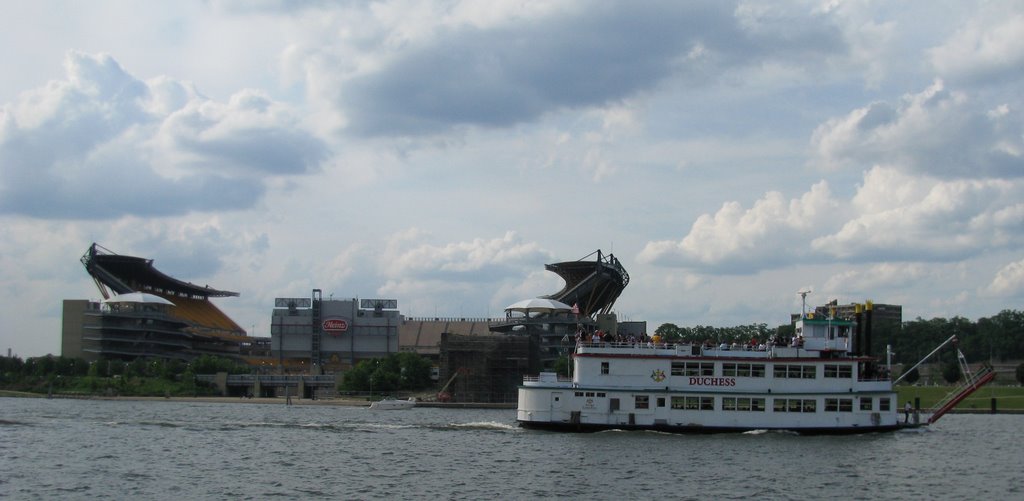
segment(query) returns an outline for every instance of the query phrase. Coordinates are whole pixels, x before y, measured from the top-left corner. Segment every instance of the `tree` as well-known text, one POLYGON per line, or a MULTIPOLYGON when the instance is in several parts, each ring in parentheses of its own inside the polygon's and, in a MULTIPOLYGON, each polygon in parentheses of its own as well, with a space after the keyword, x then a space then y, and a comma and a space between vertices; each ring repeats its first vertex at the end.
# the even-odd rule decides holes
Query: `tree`
POLYGON ((569 373, 569 360, 567 356, 561 356, 556 360, 554 368, 556 373, 561 376, 568 377, 569 373))
POLYGON ((670 342, 675 342, 683 339, 682 331, 676 324, 670 323, 666 323, 661 325, 655 330, 655 334, 660 336, 663 341, 670 342))
POLYGON ((1024 384, 1024 363, 1022 363, 1017 366, 1016 371, 1016 379, 1019 384, 1024 384))
POLYGON ((431 366, 428 360, 413 353, 408 352, 391 355, 386 358, 378 358, 363 360, 359 362, 351 369, 345 373, 341 388, 348 391, 374 391, 418 390, 430 386, 433 382, 430 378, 430 370, 431 366))
POLYGON ((915 383, 920 379, 920 375, 918 370, 916 367, 909 371, 906 375, 903 380, 909 384, 915 383))
POLYGON ((955 359, 943 365, 942 374, 943 378, 946 382, 951 384, 957 382, 961 377, 961 373, 960 366, 955 359))

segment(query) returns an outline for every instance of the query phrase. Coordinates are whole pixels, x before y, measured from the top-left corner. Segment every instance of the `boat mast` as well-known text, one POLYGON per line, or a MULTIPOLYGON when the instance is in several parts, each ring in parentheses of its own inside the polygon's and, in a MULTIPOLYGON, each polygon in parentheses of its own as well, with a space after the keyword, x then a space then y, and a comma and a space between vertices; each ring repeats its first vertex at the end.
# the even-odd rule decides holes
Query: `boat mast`
POLYGON ((806 296, 813 292, 809 289, 797 291, 797 294, 801 296, 802 302, 802 306, 801 319, 806 318, 806 296))

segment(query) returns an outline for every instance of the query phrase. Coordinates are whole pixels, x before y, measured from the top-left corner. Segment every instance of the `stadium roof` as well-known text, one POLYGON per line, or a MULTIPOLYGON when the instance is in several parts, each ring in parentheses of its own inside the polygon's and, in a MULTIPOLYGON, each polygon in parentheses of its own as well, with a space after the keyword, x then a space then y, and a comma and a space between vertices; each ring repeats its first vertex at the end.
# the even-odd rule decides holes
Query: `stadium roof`
POLYGON ((93 242, 81 260, 87 271, 98 283, 110 288, 115 294, 123 294, 138 291, 156 290, 175 295, 210 297, 220 297, 239 296, 238 292, 220 290, 205 286, 201 286, 179 280, 162 273, 153 266, 153 260, 138 257, 118 255, 93 242))

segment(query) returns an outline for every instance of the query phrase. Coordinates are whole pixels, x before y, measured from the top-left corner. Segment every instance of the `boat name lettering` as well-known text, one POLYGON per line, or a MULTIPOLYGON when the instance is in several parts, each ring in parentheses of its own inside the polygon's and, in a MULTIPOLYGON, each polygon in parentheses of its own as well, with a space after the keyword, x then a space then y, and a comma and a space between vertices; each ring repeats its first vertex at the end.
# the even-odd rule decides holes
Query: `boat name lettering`
POLYGON ((719 377, 689 377, 689 385, 696 386, 698 385, 703 386, 735 386, 736 382, 735 378, 719 377))

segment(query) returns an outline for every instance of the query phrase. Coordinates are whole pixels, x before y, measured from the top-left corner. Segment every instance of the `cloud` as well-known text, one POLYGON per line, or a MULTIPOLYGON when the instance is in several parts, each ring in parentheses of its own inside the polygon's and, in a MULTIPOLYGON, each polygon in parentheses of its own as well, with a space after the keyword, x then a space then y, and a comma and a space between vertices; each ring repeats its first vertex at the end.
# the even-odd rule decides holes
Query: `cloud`
POLYGON ((998 271, 993 279, 982 291, 988 295, 1010 297, 1018 297, 1024 295, 1024 258, 1022 260, 1010 263, 998 271))
POLYGON ((841 224, 840 229, 834 233, 815 238, 810 244, 814 250, 843 261, 950 261, 1001 248, 1007 248, 1024 243, 1024 209, 1020 201, 1024 195, 1024 182, 997 180, 943 180, 904 173, 894 169, 876 167, 865 174, 865 180, 852 201, 853 217, 841 224))
POLYGON ((963 27, 941 45, 927 51, 929 62, 940 75, 951 80, 984 84, 1017 80, 1024 76, 1024 14, 1009 12, 1000 12, 988 6, 987 12, 966 22, 963 27))
POLYGON ((924 264, 888 263, 880 263, 863 269, 847 270, 833 275, 825 281, 824 290, 840 292, 846 294, 869 294, 880 290, 912 288, 920 280, 929 276, 929 268, 924 264))
POLYGON ((502 237, 489 239, 476 238, 472 240, 450 243, 439 246, 418 242, 429 235, 415 228, 393 235, 384 253, 381 264, 386 266, 386 273, 389 277, 416 280, 424 279, 437 280, 441 279, 464 282, 475 282, 493 280, 516 275, 527 269, 541 265, 552 258, 549 252, 545 251, 536 243, 523 241, 517 233, 508 231, 502 237))
POLYGON ((637 258, 642 263, 692 268, 710 272, 745 274, 764 268, 797 261, 810 255, 810 248, 801 248, 801 242, 806 242, 809 236, 817 234, 840 214, 841 208, 830 192, 827 183, 819 182, 798 199, 786 200, 780 192, 769 192, 749 209, 745 209, 737 202, 726 202, 715 215, 704 214, 694 222, 689 232, 682 240, 648 242, 637 258))
POLYGON ((699 216, 683 239, 648 242, 636 259, 642 263, 690 269, 702 273, 746 274, 789 266, 823 263, 898 262, 950 262, 988 252, 1018 248, 1024 241, 1024 182, 1015 180, 946 180, 905 173, 896 169, 876 167, 865 174, 863 183, 849 201, 834 197, 823 180, 797 199, 786 200, 779 192, 769 192, 746 210, 737 202, 726 202, 718 212, 699 216))
POLYGON ((811 139, 815 155, 812 164, 832 169, 885 165, 935 176, 958 178, 989 177, 1024 177, 1024 136, 1019 113, 1005 103, 992 109, 986 109, 980 102, 973 102, 966 93, 949 90, 942 81, 938 80, 920 93, 907 95, 897 104, 878 102, 854 110, 844 117, 831 119, 816 128, 811 139))
POLYGON ((39 218, 106 219, 128 214, 162 216, 191 212, 250 207, 264 195, 263 175, 299 175, 314 169, 327 154, 325 144, 300 128, 298 120, 287 108, 254 91, 240 91, 225 105, 204 98, 189 84, 162 77, 146 82, 131 76, 109 54, 91 55, 71 51, 65 58, 66 78, 22 94, 15 102, 6 104, 0 117, 0 213, 28 215, 39 218))
POLYGON ((420 4, 376 4, 367 10, 333 18, 337 28, 293 45, 288 51, 287 64, 305 73, 308 92, 335 107, 350 133, 366 135, 426 135, 443 133, 462 126, 505 127, 533 121, 550 112, 616 105, 623 100, 653 92, 670 77, 706 84, 731 68, 760 65, 769 60, 809 63, 846 50, 842 35, 825 15, 815 15, 801 8, 759 8, 727 2, 607 2, 596 5, 567 3, 543 8, 512 3, 500 4, 499 14, 484 15, 469 2, 454 2, 432 10, 420 4), (414 21, 399 8, 420 14, 414 21))

